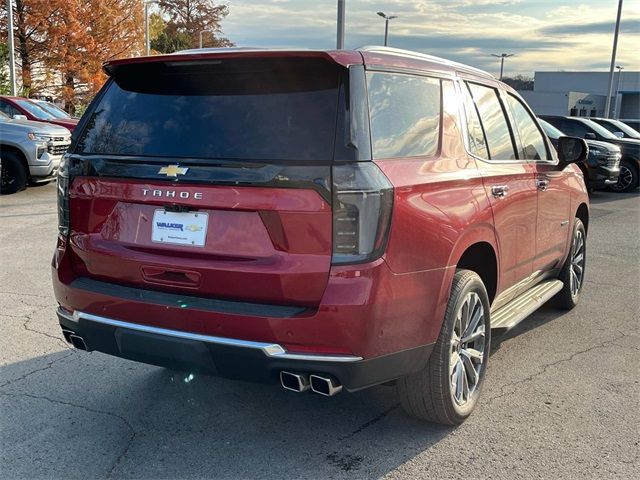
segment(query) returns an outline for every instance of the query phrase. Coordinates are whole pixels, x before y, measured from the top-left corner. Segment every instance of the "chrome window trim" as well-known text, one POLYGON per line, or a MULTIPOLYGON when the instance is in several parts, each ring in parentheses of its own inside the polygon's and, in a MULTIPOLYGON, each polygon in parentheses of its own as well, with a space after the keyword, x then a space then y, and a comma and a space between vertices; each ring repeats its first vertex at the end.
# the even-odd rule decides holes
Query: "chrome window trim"
MULTIPOLYGON (((469 81, 480 85, 498 90, 499 100, 504 113, 503 99, 501 95, 503 90, 494 86, 475 81, 470 80, 466 77, 455 76, 453 80, 455 85, 458 97, 459 113, 461 121, 461 126, 463 137, 463 143, 466 153, 475 160, 490 164, 504 165, 515 164, 523 165, 528 164, 535 164, 558 165, 558 159, 553 157, 549 160, 534 160, 518 159, 504 160, 483 158, 470 151, 468 136, 467 114, 466 107, 463 101, 463 94, 461 89, 465 87, 464 82, 469 81)), ((547 148, 547 154, 553 151, 546 134, 542 136, 547 148)), ((505 111, 506 118, 510 128, 515 128, 511 126, 511 120, 505 111)), ((536 124, 540 130, 541 128, 536 120, 536 124)), ((527 108, 530 114, 532 112, 527 108)))
POLYGON ((289 353, 279 344, 252 341, 214 336, 174 330, 127 322, 82 312, 76 310, 72 313, 58 307, 58 314, 71 322, 78 323, 82 320, 143 332, 183 339, 199 341, 207 343, 251 349, 260 350, 265 356, 276 359, 284 359, 306 361, 335 362, 355 362, 363 360, 362 357, 347 355, 321 355, 289 353))

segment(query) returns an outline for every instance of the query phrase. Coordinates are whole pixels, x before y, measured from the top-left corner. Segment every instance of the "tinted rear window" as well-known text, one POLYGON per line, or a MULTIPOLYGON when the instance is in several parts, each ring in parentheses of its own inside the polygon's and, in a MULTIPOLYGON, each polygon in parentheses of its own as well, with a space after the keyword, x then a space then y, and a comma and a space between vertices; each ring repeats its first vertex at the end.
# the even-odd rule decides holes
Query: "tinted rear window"
POLYGON ((228 60, 199 64, 180 62, 130 66, 116 72, 78 141, 76 152, 81 153, 188 158, 267 160, 327 160, 333 157, 340 73, 337 66, 318 59, 259 59, 240 61, 228 60))

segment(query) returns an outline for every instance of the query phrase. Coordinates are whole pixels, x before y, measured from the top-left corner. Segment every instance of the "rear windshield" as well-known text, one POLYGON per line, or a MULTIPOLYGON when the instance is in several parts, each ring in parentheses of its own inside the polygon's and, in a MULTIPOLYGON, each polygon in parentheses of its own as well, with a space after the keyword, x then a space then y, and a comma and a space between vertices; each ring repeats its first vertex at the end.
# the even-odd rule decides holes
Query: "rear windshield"
POLYGON ((340 74, 338 65, 314 58, 283 59, 223 60, 201 64, 186 62, 169 62, 147 65, 130 65, 117 71, 90 117, 76 147, 76 153, 189 158, 266 160, 331 160, 334 149, 340 74))

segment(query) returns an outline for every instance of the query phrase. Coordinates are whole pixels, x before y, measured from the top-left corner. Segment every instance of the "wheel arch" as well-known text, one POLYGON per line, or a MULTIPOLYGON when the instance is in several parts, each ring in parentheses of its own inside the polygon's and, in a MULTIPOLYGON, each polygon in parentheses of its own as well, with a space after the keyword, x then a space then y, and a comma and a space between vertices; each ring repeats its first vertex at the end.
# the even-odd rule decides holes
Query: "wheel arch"
POLYGON ((484 283, 489 298, 489 302, 492 303, 496 296, 498 283, 498 261, 496 252, 492 244, 486 241, 480 241, 467 246, 461 254, 456 263, 456 268, 471 270, 478 274, 484 283))
POLYGON ((4 143, 0 143, 0 153, 5 152, 11 152, 16 154, 20 159, 24 167, 27 174, 27 178, 31 180, 31 176, 28 162, 25 154, 22 149, 16 146, 4 143))
POLYGON ((589 218, 589 210, 586 204, 587 203, 581 203, 577 208, 575 217, 580 219, 584 225, 585 229, 585 230, 588 234, 589 218))
POLYGON ((459 237, 452 250, 449 259, 448 266, 452 267, 451 282, 456 268, 462 268, 474 271, 479 275, 485 284, 490 301, 493 301, 498 292, 500 275, 499 249, 497 245, 497 239, 493 224, 482 222, 466 228, 463 234, 459 237))

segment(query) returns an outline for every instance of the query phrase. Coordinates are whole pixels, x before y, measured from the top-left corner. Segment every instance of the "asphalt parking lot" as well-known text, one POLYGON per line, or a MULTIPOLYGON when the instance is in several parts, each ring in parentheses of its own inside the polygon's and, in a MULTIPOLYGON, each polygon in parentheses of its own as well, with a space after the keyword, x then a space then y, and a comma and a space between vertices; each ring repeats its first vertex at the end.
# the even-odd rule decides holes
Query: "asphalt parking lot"
POLYGON ((588 244, 587 279, 579 307, 568 313, 545 307, 499 340, 490 361, 486 385, 478 409, 464 425, 453 429, 421 423, 407 417, 399 407, 394 388, 383 386, 353 394, 343 394, 330 398, 284 391, 278 386, 264 386, 200 376, 189 381, 166 370, 93 353, 72 350, 62 339, 55 316, 49 266, 56 235, 55 184, 0 198, 0 418, 0 477, 9 478, 466 478, 637 478, 640 465, 640 366, 639 341, 640 298, 640 194, 594 193, 588 244))

